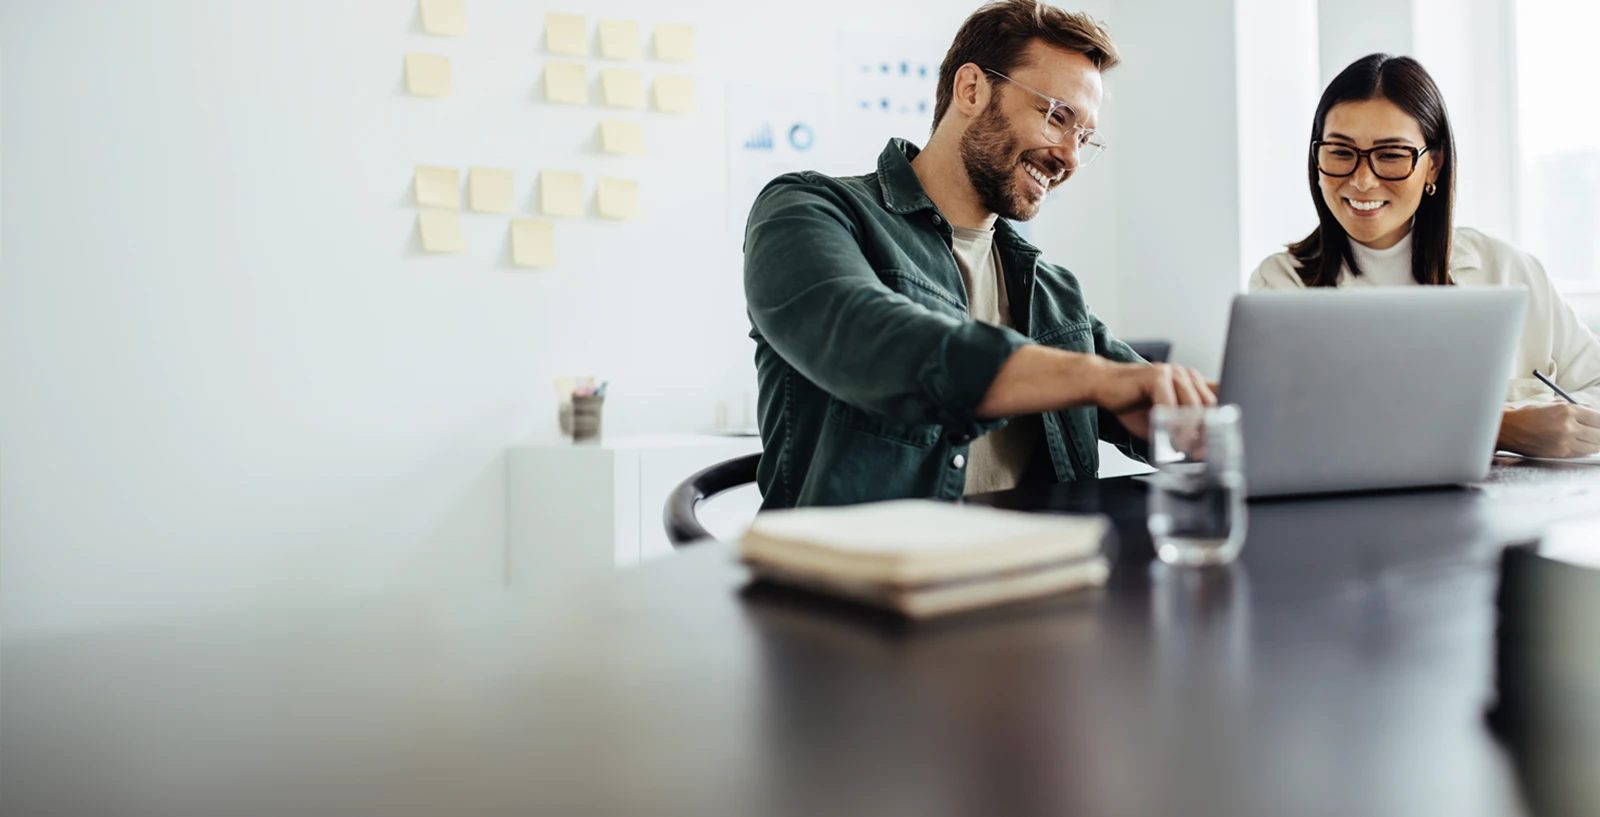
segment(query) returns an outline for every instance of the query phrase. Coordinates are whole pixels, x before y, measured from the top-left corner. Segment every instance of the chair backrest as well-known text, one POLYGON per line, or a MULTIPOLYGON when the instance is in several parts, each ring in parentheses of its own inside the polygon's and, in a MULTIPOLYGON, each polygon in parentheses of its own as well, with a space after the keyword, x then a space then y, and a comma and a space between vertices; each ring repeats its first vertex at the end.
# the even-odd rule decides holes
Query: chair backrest
POLYGON ((1136 340, 1134 341, 1125 341, 1134 351, 1146 360, 1153 363, 1166 362, 1170 356, 1171 342, 1160 340, 1136 340))
POLYGON ((713 538, 697 518, 696 509, 700 502, 738 486, 755 481, 760 454, 750 454, 721 462, 693 474, 677 486, 669 495, 663 510, 663 520, 667 537, 674 548, 679 548, 694 542, 713 538))

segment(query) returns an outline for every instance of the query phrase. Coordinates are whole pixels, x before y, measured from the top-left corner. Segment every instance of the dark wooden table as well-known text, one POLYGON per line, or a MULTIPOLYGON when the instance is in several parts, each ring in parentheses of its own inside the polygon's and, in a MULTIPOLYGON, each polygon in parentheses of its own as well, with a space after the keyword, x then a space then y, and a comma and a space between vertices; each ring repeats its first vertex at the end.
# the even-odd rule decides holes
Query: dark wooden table
POLYGON ((6 815, 219 815, 901 815, 1499 815, 1525 812, 1515 769, 1481 717, 1490 700, 1495 560, 1505 543, 1531 538, 1550 520, 1600 511, 1600 469, 1501 463, 1484 487, 1253 503, 1243 559, 1231 568, 1181 572, 1153 564, 1143 528, 1143 484, 1127 479, 982 498, 1000 506, 1109 512, 1122 536, 1113 576, 1104 590, 919 627, 747 582, 727 546, 712 544, 548 598, 502 594, 244 613, 108 633, 6 642, 0 660, 0 812, 6 815))

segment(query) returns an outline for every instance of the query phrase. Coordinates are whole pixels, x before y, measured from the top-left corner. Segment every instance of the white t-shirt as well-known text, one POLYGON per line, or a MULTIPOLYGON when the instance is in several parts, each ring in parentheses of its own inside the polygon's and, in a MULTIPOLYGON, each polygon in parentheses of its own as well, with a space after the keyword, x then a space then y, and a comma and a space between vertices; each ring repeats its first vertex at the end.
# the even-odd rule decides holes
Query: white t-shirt
MULTIPOLYGON (((1043 423, 1039 414, 1012 417, 1007 424, 975 439, 969 447, 964 494, 970 494, 1013 489, 1019 484, 1044 436, 1043 423)), ((997 249, 993 245, 994 231, 954 227, 952 249, 967 293, 970 313, 975 320, 1011 328, 1010 305, 997 249)))
MULTIPOLYGON (((1579 400, 1600 407, 1600 342, 1553 287, 1538 260, 1506 242, 1485 235, 1471 228, 1456 228, 1448 267, 1451 278, 1461 286, 1526 286, 1530 293, 1528 314, 1507 389, 1506 402, 1510 406, 1557 401, 1559 397, 1531 374, 1536 368, 1579 400)), ((1352 241, 1352 250, 1364 275, 1352 276, 1347 266, 1341 270, 1338 286, 1414 285, 1410 267, 1410 234, 1387 251, 1375 251, 1352 241), (1404 246, 1403 257, 1395 254, 1404 246)), ((1265 259, 1251 276, 1250 291, 1295 289, 1306 287, 1298 273, 1298 263, 1289 252, 1280 252, 1265 259)))

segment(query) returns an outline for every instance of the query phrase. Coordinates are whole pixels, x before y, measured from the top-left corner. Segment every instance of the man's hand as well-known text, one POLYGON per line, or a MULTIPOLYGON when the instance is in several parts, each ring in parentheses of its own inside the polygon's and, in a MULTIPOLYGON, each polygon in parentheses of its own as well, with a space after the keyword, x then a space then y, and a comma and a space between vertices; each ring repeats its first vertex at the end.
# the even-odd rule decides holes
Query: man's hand
POLYGON ((1163 363, 1145 364, 1119 364, 1102 378, 1095 393, 1095 403, 1112 412, 1130 432, 1145 439, 1149 438, 1149 410, 1154 405, 1212 406, 1217 404, 1214 388, 1199 372, 1191 368, 1163 363))
POLYGON ((1581 457, 1600 453, 1600 411, 1588 406, 1562 402, 1508 409, 1504 411, 1497 444, 1498 448, 1527 456, 1561 458, 1581 457))
POLYGON ((1097 355, 1068 352, 1030 343, 1016 350, 1001 368, 974 414, 981 418, 1008 417, 1094 404, 1113 412, 1130 431, 1148 439, 1149 427, 1148 410, 1153 405, 1169 404, 1201 406, 1217 404, 1213 387, 1195 370, 1169 364, 1119 363, 1097 355))

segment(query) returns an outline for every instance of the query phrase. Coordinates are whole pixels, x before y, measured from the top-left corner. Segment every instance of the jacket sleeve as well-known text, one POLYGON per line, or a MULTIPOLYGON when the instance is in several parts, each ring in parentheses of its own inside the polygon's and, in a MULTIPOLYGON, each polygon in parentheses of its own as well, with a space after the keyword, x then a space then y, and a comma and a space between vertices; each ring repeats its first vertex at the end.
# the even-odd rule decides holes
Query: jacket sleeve
MULTIPOLYGON (((1113 413, 1099 408, 1097 412, 1099 438, 1115 446, 1125 455, 1141 462, 1149 462, 1149 442, 1134 435, 1126 429, 1113 413)), ((1096 353, 1111 360, 1127 363, 1148 363, 1125 343, 1112 335, 1108 327, 1097 317, 1091 315, 1096 353)))
POLYGON ((757 197, 747 226, 744 271, 747 306, 753 326, 782 358, 815 384, 853 406, 903 423, 968 424, 999 370, 1013 351, 1029 341, 1014 330, 935 312, 890 289, 880 279, 860 247, 862 230, 842 192, 790 175, 776 180, 757 197))

